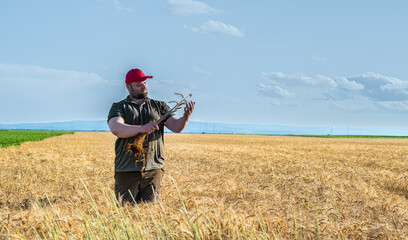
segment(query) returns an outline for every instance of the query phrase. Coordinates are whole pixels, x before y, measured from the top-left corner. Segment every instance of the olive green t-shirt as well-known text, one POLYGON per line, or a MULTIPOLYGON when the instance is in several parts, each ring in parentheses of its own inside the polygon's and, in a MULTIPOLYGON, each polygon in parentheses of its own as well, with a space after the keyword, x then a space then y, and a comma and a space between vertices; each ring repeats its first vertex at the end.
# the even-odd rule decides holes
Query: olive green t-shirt
MULTIPOLYGON (((114 117, 122 117, 125 123, 131 125, 143 125, 152 122, 157 121, 160 117, 168 112, 171 108, 164 102, 147 98, 140 106, 129 97, 119 102, 113 103, 108 116, 108 121, 114 117)), ((170 117, 175 114, 169 114, 159 126, 159 130, 156 130, 147 136, 148 145, 147 146, 147 151, 145 159, 146 164, 144 170, 145 171, 156 169, 161 169, 164 165, 164 159, 163 155, 164 147, 164 122, 170 117)), ((128 138, 117 138, 115 145, 115 172, 120 172, 141 171, 143 168, 143 162, 139 161, 136 165, 136 158, 127 148, 128 144, 133 142, 138 135, 128 138)))

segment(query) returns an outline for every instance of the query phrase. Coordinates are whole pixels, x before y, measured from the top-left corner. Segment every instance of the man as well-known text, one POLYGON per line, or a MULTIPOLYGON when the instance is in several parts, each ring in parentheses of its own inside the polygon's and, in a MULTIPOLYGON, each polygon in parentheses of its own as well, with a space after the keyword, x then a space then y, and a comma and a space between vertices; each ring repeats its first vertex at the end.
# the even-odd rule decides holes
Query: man
POLYGON ((157 200, 160 191, 163 174, 164 159, 163 155, 164 145, 164 126, 174 132, 179 133, 185 128, 194 109, 195 102, 188 102, 185 107, 183 116, 179 118, 173 114, 169 114, 164 120, 162 124, 157 125, 155 122, 163 115, 169 111, 170 107, 164 102, 148 98, 148 90, 147 79, 154 76, 146 76, 141 69, 131 69, 127 74, 125 79, 126 87, 129 93, 126 99, 113 104, 108 115, 108 124, 112 133, 118 137, 115 144, 115 195, 122 201, 122 205, 127 203, 151 202, 157 200), (128 151, 127 145, 135 140, 137 135, 147 133, 147 152, 145 158, 145 162, 139 160, 132 153, 128 151))

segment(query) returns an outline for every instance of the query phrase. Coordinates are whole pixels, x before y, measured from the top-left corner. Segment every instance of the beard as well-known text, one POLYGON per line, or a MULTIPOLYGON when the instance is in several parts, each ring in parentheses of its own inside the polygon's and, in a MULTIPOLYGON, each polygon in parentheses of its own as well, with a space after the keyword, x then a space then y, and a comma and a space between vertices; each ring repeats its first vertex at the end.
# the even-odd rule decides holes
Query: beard
POLYGON ((145 99, 147 96, 147 92, 145 93, 139 93, 134 96, 135 99, 145 99))
POLYGON ((147 89, 145 92, 141 92, 134 94, 132 91, 132 96, 134 99, 138 99, 139 100, 147 98, 148 94, 148 93, 147 89))

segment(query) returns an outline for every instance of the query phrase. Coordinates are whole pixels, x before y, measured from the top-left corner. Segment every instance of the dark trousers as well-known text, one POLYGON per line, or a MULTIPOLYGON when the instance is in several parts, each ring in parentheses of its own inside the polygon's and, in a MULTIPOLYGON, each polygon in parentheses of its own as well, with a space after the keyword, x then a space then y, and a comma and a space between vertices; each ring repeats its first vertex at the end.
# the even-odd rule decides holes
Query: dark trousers
POLYGON ((123 205, 127 203, 132 203, 149 202, 153 202, 157 200, 160 192, 162 180, 164 173, 163 169, 157 169, 148 171, 140 172, 115 172, 115 194, 119 202, 123 205))

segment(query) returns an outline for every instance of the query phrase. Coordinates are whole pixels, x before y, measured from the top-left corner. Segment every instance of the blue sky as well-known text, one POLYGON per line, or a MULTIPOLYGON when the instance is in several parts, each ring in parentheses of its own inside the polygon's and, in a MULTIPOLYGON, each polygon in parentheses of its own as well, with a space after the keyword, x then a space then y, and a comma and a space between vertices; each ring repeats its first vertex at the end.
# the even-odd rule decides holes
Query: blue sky
POLYGON ((124 83, 125 73, 132 68, 140 68, 148 75, 154 76, 149 82, 150 97, 168 102, 177 99, 172 93, 192 94, 197 106, 191 120, 198 121, 242 123, 267 123, 287 125, 323 125, 367 127, 408 127, 408 34, 406 30, 408 2, 404 1, 230 1, 161 0, 151 1, 104 0, 72 1, 41 1, 1 1, 0 6, 0 91, 1 123, 42 122, 105 119, 112 103, 126 97, 127 93, 124 83))

